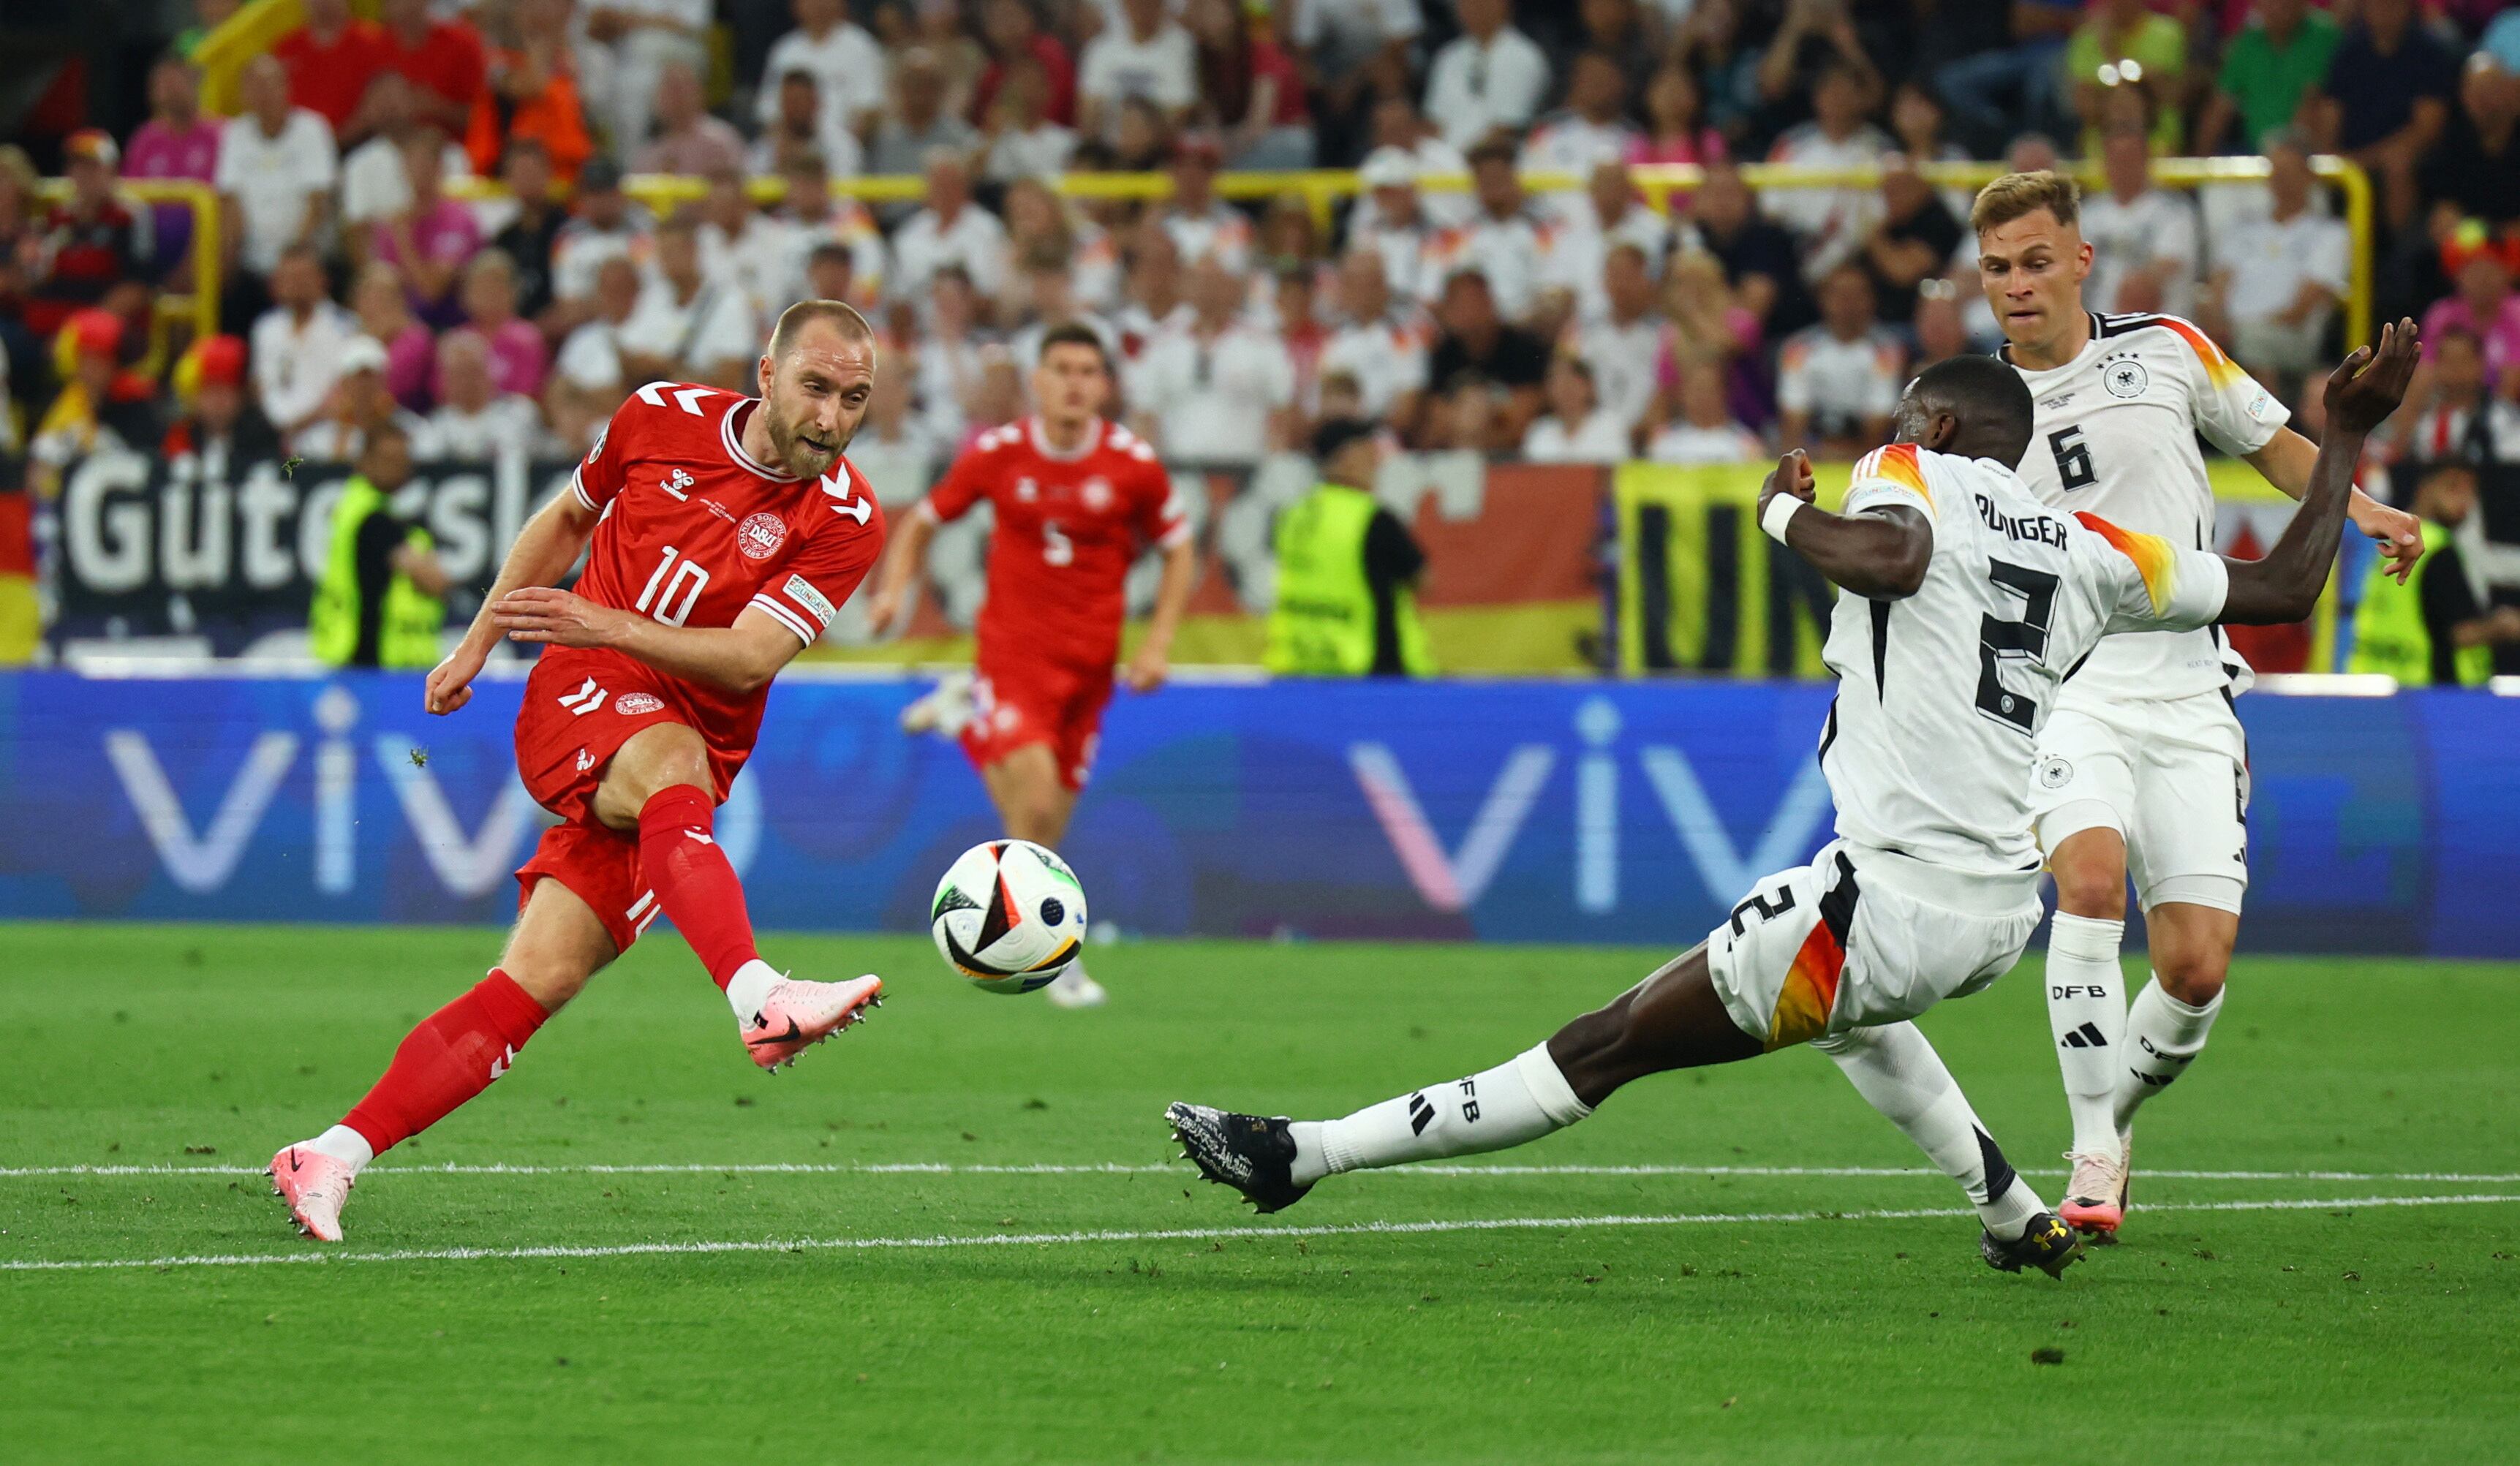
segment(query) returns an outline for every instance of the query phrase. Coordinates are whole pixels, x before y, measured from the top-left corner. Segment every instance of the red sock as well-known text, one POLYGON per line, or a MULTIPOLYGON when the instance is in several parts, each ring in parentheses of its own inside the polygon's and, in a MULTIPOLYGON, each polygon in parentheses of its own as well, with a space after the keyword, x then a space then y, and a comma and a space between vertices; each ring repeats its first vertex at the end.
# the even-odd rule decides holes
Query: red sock
POLYGON ((385 1073, 343 1120, 379 1153, 424 1130, 476 1095, 503 1072, 548 1016, 542 1006, 504 972, 494 968, 482 981, 416 1027, 399 1045, 385 1073))
POLYGON ((741 881, 713 838, 713 806, 701 789, 678 784, 654 794, 642 809, 640 820, 640 854, 644 875, 662 908, 705 966, 722 991, 742 965, 758 958, 741 881))

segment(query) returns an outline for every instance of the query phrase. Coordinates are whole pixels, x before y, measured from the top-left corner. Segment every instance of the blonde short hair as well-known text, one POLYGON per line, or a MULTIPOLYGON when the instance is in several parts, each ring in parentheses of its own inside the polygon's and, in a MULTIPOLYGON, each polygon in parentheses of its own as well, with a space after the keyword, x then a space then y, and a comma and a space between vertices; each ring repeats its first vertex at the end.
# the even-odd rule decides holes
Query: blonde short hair
POLYGON ((2071 176, 2048 170, 2005 174, 1985 186, 1977 195, 1970 213, 1971 229, 1981 234, 2042 209, 2048 210, 2060 226, 2077 224, 2079 215, 2080 187, 2071 176))

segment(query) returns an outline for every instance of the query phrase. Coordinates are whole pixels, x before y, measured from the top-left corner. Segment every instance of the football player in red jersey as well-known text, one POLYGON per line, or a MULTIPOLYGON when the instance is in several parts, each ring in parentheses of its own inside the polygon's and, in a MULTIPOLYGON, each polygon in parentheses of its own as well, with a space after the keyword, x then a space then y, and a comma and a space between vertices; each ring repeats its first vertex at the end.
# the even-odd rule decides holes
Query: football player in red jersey
POLYGON ((752 748, 771 679, 818 636, 879 556, 886 527, 873 495, 841 455, 862 420, 876 372, 877 348, 869 325, 843 302, 811 299, 785 312, 757 368, 759 399, 712 387, 654 381, 624 400, 562 493, 525 524, 469 635, 425 683, 428 712, 455 713, 501 638, 545 646, 526 684, 516 734, 518 773, 536 800, 561 818, 519 872, 519 916, 497 968, 405 1038, 383 1076, 338 1125, 273 1157, 271 1178, 307 1236, 338 1241, 340 1209, 360 1167, 480 1093, 549 1017, 664 912, 726 994, 753 1062, 772 1070, 857 1020, 881 991, 875 976, 831 984, 785 978, 758 957, 739 877, 713 838, 713 812, 752 748), (587 561, 573 592, 553 588, 584 552, 587 561))
MULTIPOLYGON (((1162 573, 1147 637, 1119 675, 1134 691, 1153 691, 1168 676, 1168 650, 1189 598, 1194 567, 1191 532, 1152 447, 1102 415, 1112 389, 1109 355, 1092 328, 1072 323, 1045 333, 1032 383, 1039 416, 985 432, 963 454, 910 518, 890 551, 868 611, 870 625, 880 634, 910 606, 935 529, 986 500, 995 516, 968 708, 961 707, 951 686, 904 726, 958 733, 1011 836, 1057 847, 1093 763, 1102 710, 1112 691, 1129 569, 1145 545, 1163 552, 1162 573)), ((1061 1006, 1094 1006, 1105 997, 1079 961, 1046 991, 1061 1006)))

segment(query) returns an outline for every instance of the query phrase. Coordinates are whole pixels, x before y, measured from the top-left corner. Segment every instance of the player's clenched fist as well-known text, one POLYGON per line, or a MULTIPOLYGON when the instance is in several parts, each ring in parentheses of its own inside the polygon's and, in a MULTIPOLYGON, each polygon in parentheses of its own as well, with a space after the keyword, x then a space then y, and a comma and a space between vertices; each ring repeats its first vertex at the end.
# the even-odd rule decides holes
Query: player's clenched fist
POLYGON ((425 684, 425 710, 430 714, 442 715, 454 712, 467 704, 472 698, 471 684, 486 663, 487 649, 476 644, 469 635, 455 650, 428 674, 425 684))
POLYGON ((521 588, 499 599, 491 607, 493 621, 512 641, 526 643, 544 643, 575 647, 590 647, 609 644, 620 623, 633 618, 621 611, 600 605, 568 592, 548 588, 521 588))
POLYGON ((1763 515, 1769 502, 1776 494, 1784 493, 1809 504, 1816 501, 1816 478, 1807 454, 1803 450, 1797 449, 1782 456, 1776 468, 1763 484, 1759 507, 1763 515))

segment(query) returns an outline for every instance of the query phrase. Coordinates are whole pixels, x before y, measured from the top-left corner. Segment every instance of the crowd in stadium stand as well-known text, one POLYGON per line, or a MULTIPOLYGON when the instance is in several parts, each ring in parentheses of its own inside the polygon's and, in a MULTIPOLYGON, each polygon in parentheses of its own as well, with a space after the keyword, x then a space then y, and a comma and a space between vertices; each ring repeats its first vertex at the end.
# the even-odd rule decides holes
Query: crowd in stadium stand
POLYGON ((808 293, 857 302, 883 337, 882 384, 860 447, 897 499, 961 443, 1022 413, 1031 350, 1050 324, 1081 319, 1112 346, 1132 421, 1171 458, 1250 462, 1334 417, 1372 419, 1399 445, 1566 461, 1740 462, 1795 445, 1846 456, 1881 439, 1902 384, 1925 363, 1999 341, 1976 286, 1965 190, 1936 186, 1915 164, 1977 157, 2032 168, 2087 155, 2105 175, 2085 205, 2097 309, 2190 314, 2287 396, 2337 353, 2352 250, 2339 203, 2307 155, 2346 154, 2374 179, 2378 308, 2420 314, 2434 361, 2399 432, 2411 451, 2520 457, 2520 13, 2467 0, 383 0, 370 21, 343 0, 304 0, 304 22, 235 77, 236 116, 207 116, 191 53, 235 0, 198 0, 200 16, 148 75, 146 121, 59 140, 66 194, 46 196, 26 151, 0 147, 0 320, 12 412, 0 427, 41 490, 99 443, 346 459, 381 422, 400 422, 422 460, 579 454, 624 392, 660 377, 742 386, 779 307, 808 293), (158 320, 158 297, 195 288, 189 211, 131 200, 119 179, 200 180, 221 198, 220 335, 200 341, 158 320), (1357 168, 1363 187, 1325 221, 1300 193, 1221 198, 1222 178, 1314 167, 1357 168), (2271 157, 2266 185, 2173 191, 2150 183, 2152 157, 2220 152, 2271 157), (1883 167, 1878 187, 1747 188, 1740 161, 1883 167), (1064 173, 1162 172, 1169 198, 1069 196, 1064 173), (1630 165, 1701 165, 1705 182, 1650 208, 1630 165), (862 201, 837 185, 866 173, 923 177, 920 201, 862 201), (624 192, 646 173, 695 181, 671 207, 624 192))

